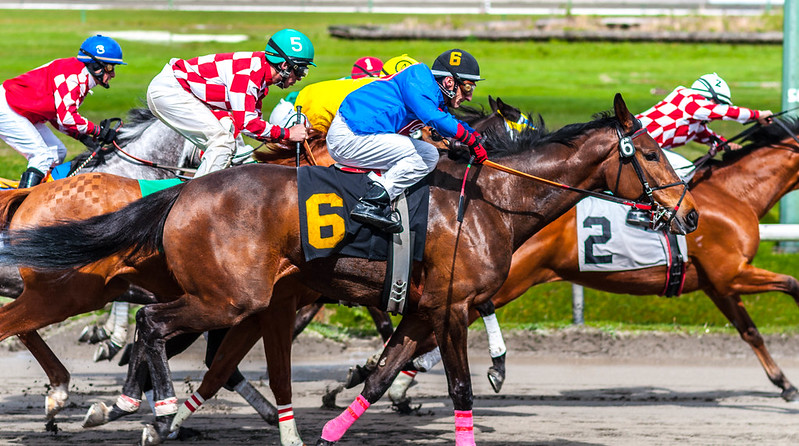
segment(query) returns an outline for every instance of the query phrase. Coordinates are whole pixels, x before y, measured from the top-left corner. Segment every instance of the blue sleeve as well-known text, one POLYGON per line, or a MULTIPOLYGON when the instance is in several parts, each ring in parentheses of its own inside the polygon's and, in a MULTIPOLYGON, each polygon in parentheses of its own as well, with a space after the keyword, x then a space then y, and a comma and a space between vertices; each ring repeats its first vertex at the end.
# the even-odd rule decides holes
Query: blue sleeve
POLYGON ((404 85, 399 86, 406 107, 422 122, 433 127, 446 137, 453 137, 457 134, 458 124, 461 124, 471 132, 475 131, 467 124, 462 122, 449 113, 443 110, 442 94, 437 84, 426 66, 420 64, 406 69, 407 73, 404 77, 404 85))

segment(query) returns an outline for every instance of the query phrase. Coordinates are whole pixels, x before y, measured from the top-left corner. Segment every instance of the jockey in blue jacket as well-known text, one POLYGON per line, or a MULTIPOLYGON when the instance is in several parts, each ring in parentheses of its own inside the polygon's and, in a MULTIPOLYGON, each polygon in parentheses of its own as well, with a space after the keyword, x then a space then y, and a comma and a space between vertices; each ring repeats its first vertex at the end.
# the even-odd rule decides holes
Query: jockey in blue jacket
POLYGON ((431 144, 410 138, 407 134, 423 125, 432 126, 445 137, 453 137, 469 146, 479 164, 488 158, 477 133, 467 124, 457 119, 447 111, 447 107, 458 108, 463 101, 471 100, 476 81, 481 81, 478 63, 472 55, 460 49, 453 49, 438 55, 431 68, 423 64, 412 65, 393 76, 379 79, 355 90, 345 98, 327 134, 328 150, 335 161, 348 166, 383 171, 382 177, 370 172, 371 186, 351 212, 352 219, 390 233, 400 232, 402 228, 398 213, 392 209, 391 202, 405 190, 433 171, 439 158, 438 150, 431 144))

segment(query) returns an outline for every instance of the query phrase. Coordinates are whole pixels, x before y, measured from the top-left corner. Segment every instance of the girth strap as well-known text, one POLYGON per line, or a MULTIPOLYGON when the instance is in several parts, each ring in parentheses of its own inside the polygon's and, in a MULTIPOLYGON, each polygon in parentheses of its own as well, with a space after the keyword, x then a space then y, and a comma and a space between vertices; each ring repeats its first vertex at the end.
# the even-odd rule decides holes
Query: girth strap
POLYGON ((382 309, 394 315, 403 314, 407 306, 407 298, 412 266, 414 239, 414 233, 409 230, 410 221, 407 201, 404 191, 397 199, 396 208, 399 213, 403 228, 402 232, 392 235, 392 241, 389 245, 389 252, 387 262, 387 272, 383 292, 382 309))

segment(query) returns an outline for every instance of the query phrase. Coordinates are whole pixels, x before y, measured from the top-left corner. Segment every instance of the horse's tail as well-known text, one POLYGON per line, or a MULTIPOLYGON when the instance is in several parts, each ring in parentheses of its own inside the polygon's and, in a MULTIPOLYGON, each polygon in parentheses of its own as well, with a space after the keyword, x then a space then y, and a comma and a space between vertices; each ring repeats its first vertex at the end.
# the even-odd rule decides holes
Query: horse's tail
POLYGON ((33 191, 33 188, 25 188, 19 189, 0 190, 0 229, 4 229, 7 228, 15 212, 28 195, 33 191))
POLYGON ((152 194, 131 203, 118 211, 93 217, 79 221, 63 221, 58 224, 10 231, 0 239, 0 264, 25 266, 43 270, 56 270, 78 268, 114 255, 125 252, 125 257, 130 258, 141 252, 156 252, 162 245, 163 229, 165 220, 184 185, 180 184, 152 194))

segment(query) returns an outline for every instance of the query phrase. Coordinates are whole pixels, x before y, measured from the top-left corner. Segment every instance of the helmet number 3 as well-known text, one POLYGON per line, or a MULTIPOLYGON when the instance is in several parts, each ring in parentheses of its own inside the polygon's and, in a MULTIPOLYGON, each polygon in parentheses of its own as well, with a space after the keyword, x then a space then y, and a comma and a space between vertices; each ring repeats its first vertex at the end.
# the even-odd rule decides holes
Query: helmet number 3
POLYGON ((461 52, 453 51, 450 55, 449 65, 452 66, 459 66, 461 63, 462 54, 461 52))
POLYGON ((303 47, 299 36, 295 36, 290 38, 291 45, 291 49, 295 52, 299 52, 302 51, 303 47))
POLYGON ((96 45, 95 50, 97 54, 104 54, 105 52, 105 50, 104 45, 96 45))

